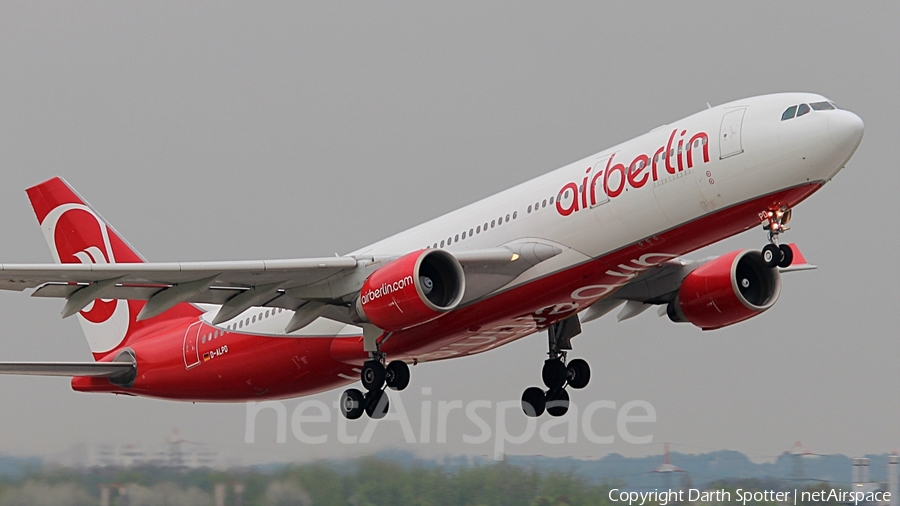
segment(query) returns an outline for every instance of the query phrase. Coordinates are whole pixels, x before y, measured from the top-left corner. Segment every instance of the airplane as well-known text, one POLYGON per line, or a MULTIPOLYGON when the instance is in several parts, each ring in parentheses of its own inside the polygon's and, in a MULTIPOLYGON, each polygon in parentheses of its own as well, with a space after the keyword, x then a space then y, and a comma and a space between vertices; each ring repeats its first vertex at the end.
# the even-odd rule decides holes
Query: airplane
POLYGON ((659 315, 706 330, 719 329, 762 314, 779 299, 782 273, 813 268, 795 245, 778 241, 789 226, 793 208, 824 186, 846 165, 864 137, 863 120, 819 94, 781 93, 742 99, 704 110, 343 256, 276 260, 149 263, 63 179, 56 177, 26 190, 55 264, 0 264, 0 288, 65 300, 62 317, 78 317, 95 361, 64 363, 1 363, 0 373, 70 376, 73 390, 180 400, 221 402, 299 397, 359 383, 343 392, 339 406, 346 419, 381 418, 389 411, 388 389, 403 390, 410 382, 410 365, 480 354, 537 332, 547 331, 548 346, 541 373, 544 386, 525 389, 521 406, 527 416, 562 416, 569 408, 569 391, 586 387, 591 371, 585 359, 568 359, 581 326, 618 308, 621 322, 657 305, 659 315), (760 225, 768 239, 761 249, 743 249, 695 262, 682 256, 760 225))

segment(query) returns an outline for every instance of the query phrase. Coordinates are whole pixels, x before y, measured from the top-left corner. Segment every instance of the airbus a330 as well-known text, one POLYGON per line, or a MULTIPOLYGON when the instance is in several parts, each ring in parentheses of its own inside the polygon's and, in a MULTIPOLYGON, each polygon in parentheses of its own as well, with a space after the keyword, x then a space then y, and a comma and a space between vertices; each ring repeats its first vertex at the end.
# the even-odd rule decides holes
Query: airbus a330
POLYGON ((343 391, 340 406, 346 418, 381 417, 390 409, 386 389, 403 390, 410 382, 410 365, 480 354, 534 333, 548 331, 548 353, 541 370, 544 386, 526 388, 521 401, 528 416, 563 415, 569 407, 569 389, 585 388, 591 376, 588 362, 573 355, 572 341, 584 324, 619 308, 618 320, 629 319, 654 306, 671 319, 712 331, 764 313, 779 299, 782 272, 812 268, 794 245, 780 241, 795 207, 824 186, 846 165, 864 136, 862 119, 816 93, 783 93, 739 100, 702 111, 343 256, 280 260, 153 263, 144 258, 62 179, 54 178, 26 190, 52 254, 55 264, 0 265, 0 288, 66 300, 61 315, 79 319, 93 354, 94 362, 0 364, 0 373, 72 376, 72 389, 189 401, 237 401, 295 397, 360 383, 343 391), (685 254, 750 229, 760 229, 762 249, 744 249, 695 262, 682 258, 685 254))

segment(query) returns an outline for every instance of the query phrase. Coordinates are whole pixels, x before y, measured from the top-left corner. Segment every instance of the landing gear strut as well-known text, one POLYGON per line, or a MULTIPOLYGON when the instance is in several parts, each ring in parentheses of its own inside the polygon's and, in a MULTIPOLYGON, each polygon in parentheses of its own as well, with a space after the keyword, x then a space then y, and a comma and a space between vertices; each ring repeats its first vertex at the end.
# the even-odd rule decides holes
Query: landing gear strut
POLYGON ((585 388, 590 380, 590 368, 586 361, 579 359, 571 360, 566 365, 566 352, 572 350, 571 339, 582 331, 577 314, 551 325, 548 329, 548 358, 544 363, 542 370, 542 379, 547 389, 546 391, 538 387, 531 387, 525 390, 522 396, 522 409, 528 417, 537 417, 546 412, 555 417, 562 416, 568 411, 569 403, 569 397, 566 387, 577 389, 585 388))
POLYGON ((764 220, 763 229, 768 232, 768 236, 769 244, 763 247, 761 252, 766 265, 771 268, 780 267, 785 268, 791 265, 793 258, 793 250, 786 244, 778 245, 778 236, 783 232, 790 230, 788 224, 791 218, 791 210, 786 205, 774 210, 770 209, 761 214, 764 220))
POLYGON ((345 418, 352 420, 357 419, 365 412, 370 418, 381 419, 386 415, 389 409, 389 401, 385 387, 402 392, 408 385, 410 380, 410 373, 408 365, 402 361, 392 361, 385 366, 386 359, 384 354, 379 352, 371 352, 371 358, 364 363, 360 373, 361 384, 366 391, 364 395, 360 390, 352 388, 343 392, 340 402, 340 409, 345 418))

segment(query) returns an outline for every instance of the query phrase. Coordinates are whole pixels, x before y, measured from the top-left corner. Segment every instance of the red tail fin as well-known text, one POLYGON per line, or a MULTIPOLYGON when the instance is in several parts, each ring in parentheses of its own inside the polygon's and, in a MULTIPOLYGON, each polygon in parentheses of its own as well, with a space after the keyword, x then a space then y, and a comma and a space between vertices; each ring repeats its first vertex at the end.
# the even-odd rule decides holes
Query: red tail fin
MULTIPOLYGON (((140 263, 146 262, 104 219, 61 178, 56 177, 26 190, 55 261, 59 263, 140 263)), ((78 318, 96 359, 127 345, 133 335, 144 327, 167 319, 200 315, 200 310, 189 304, 181 304, 159 316, 142 322, 136 322, 136 316, 144 305, 144 301, 105 300, 97 299, 80 312, 78 318)))

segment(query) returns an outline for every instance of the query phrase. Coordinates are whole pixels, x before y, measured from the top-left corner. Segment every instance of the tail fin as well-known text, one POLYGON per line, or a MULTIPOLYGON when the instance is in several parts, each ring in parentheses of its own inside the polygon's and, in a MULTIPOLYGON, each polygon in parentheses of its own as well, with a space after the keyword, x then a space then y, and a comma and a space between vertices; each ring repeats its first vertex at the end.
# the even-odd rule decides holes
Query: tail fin
MULTIPOLYGON (((58 263, 145 263, 144 259, 83 199, 62 178, 56 177, 26 190, 54 259, 58 263)), ((127 345, 131 337, 144 326, 163 319, 199 315, 200 311, 189 304, 183 304, 155 318, 141 322, 136 322, 136 317, 145 304, 143 300, 113 300, 97 299, 77 315, 95 358, 100 358, 112 351, 127 345)))

